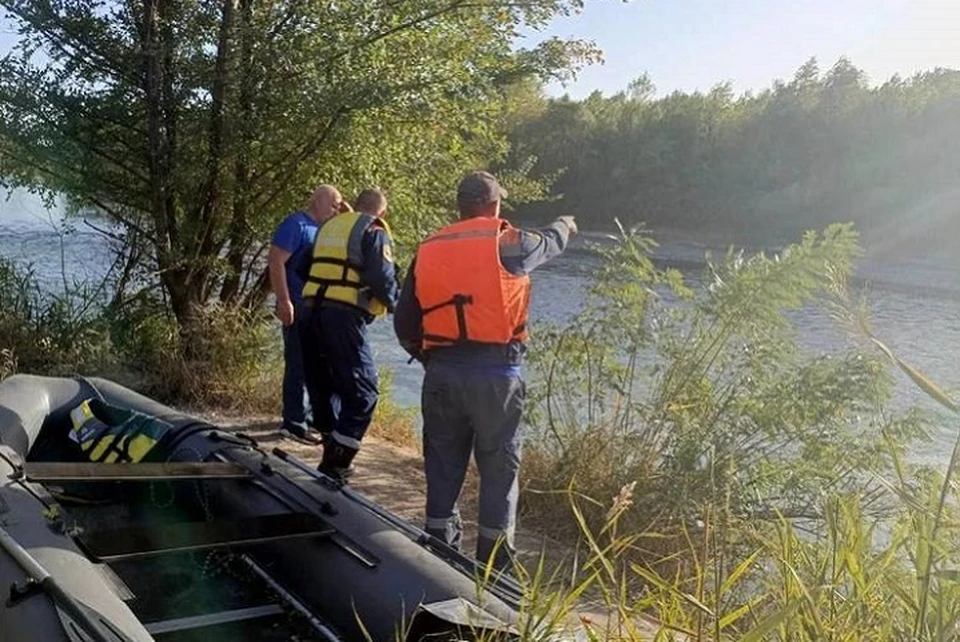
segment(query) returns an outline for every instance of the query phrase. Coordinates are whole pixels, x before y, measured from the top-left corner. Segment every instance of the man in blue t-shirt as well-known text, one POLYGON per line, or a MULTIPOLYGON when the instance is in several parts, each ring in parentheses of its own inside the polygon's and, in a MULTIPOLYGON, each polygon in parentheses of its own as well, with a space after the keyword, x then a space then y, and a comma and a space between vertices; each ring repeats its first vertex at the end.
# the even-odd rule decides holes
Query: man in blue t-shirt
MULTIPOLYGON (((268 262, 271 285, 276 297, 275 314, 283 325, 284 357, 285 362, 282 397, 283 406, 281 431, 289 436, 311 443, 320 443, 319 439, 310 434, 305 401, 305 378, 298 322, 308 315, 301 309, 303 280, 297 272, 297 266, 307 260, 311 254, 319 225, 350 205, 344 202, 338 190, 331 185, 322 185, 315 190, 307 211, 297 211, 287 216, 275 230, 268 256, 268 262)), ((315 406, 319 400, 311 400, 311 404, 315 406)))

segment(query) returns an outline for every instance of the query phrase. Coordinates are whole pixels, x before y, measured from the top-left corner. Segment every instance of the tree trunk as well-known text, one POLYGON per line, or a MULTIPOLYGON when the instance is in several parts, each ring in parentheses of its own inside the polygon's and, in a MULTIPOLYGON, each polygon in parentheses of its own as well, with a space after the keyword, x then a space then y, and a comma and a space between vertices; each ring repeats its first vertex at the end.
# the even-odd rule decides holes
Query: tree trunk
POLYGON ((163 88, 169 81, 165 64, 169 59, 167 52, 173 43, 164 41, 164 30, 168 33, 170 0, 144 0, 143 28, 141 33, 144 62, 142 75, 147 121, 150 199, 155 252, 163 286, 169 295, 172 311, 181 324, 190 316, 190 295, 187 285, 187 275, 179 248, 175 201, 171 175, 171 164, 170 132, 165 125, 163 88))
POLYGON ((190 285, 199 289, 200 297, 204 303, 210 297, 216 276, 214 262, 224 243, 220 228, 228 204, 222 202, 224 176, 232 154, 229 120, 230 96, 234 87, 234 39, 238 0, 223 0, 215 72, 211 95, 211 116, 208 143, 207 177, 198 197, 196 223, 196 228, 187 254, 190 258, 190 285))
POLYGON ((229 230, 229 247, 226 259, 228 272, 224 279, 220 294, 221 302, 235 304, 241 294, 241 280, 251 241, 248 214, 250 187, 249 153, 252 140, 251 122, 253 109, 254 87, 252 52, 251 42, 252 0, 241 0, 239 9, 240 17, 238 28, 239 50, 239 102, 237 120, 238 140, 235 160, 233 214, 229 230))

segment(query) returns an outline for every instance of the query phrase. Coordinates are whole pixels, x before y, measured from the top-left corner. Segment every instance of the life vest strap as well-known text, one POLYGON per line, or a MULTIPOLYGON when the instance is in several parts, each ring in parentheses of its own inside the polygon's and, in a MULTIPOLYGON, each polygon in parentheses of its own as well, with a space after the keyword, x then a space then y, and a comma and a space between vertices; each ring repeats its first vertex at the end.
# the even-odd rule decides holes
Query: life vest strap
POLYGON ((495 237, 501 233, 501 230, 473 230, 446 232, 438 232, 425 239, 421 244, 426 243, 430 243, 438 241, 447 241, 471 238, 495 237))
POLYGON ((359 289, 360 285, 359 281, 352 281, 348 279, 349 271, 352 270, 358 273, 363 269, 350 261, 349 258, 339 258, 333 257, 321 256, 311 258, 311 267, 317 265, 331 265, 340 266, 342 269, 341 279, 337 280, 324 279, 308 274, 307 281, 313 283, 350 286, 359 289))
POLYGON ((98 462, 104 462, 111 453, 116 453, 119 461, 126 461, 121 458, 126 455, 119 447, 119 443, 123 436, 113 432, 110 425, 94 416, 94 421, 101 421, 103 426, 98 435, 86 449, 81 446, 81 450, 93 461, 98 462), (113 438, 98 458, 93 459, 95 453, 103 440, 109 438, 113 438))
POLYGON ((429 307, 422 310, 422 314, 428 314, 445 307, 453 305, 462 308, 464 305, 473 303, 473 299, 472 295, 455 294, 451 299, 429 307))
MULTIPOLYGON (((469 341, 466 330, 465 305, 474 303, 471 295, 457 295, 449 300, 422 310, 422 314, 426 315, 438 309, 452 305, 456 306, 456 310, 459 336, 456 338, 432 334, 425 334, 421 336, 423 340, 435 343, 447 343, 453 345, 464 343, 469 341)), ((526 329, 527 325, 525 322, 514 328, 512 333, 515 338, 521 336, 526 329)))
POLYGON ((448 300, 422 310, 422 314, 425 315, 448 306, 455 306, 458 330, 458 338, 439 337, 432 335, 425 335, 424 339, 435 341, 443 341, 453 343, 460 343, 468 340, 468 335, 466 321, 465 306, 473 304, 473 295, 455 294, 452 298, 448 300))
POLYGON ((306 282, 314 283, 324 288, 329 287, 335 287, 339 286, 344 287, 349 287, 360 290, 364 287, 362 284, 355 281, 340 279, 328 279, 317 277, 308 277, 306 282))
POLYGON ((138 425, 131 430, 118 434, 112 431, 110 426, 105 424, 105 428, 94 442, 86 451, 87 456, 91 458, 102 441, 109 436, 113 437, 109 444, 95 461, 99 463, 105 462, 111 454, 116 454, 116 462, 124 463, 133 461, 129 451, 130 446, 135 438, 145 433, 147 427, 143 424, 138 425))
POLYGON ((339 265, 349 264, 350 262, 348 258, 342 258, 330 256, 322 255, 320 256, 312 256, 310 260, 314 263, 323 263, 339 265))

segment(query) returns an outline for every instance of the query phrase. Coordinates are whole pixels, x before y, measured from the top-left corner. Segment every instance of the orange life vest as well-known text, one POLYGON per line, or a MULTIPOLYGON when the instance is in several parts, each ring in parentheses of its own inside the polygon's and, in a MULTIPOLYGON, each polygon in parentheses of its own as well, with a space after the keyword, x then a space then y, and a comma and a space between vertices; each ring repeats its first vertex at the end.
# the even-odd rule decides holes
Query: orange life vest
POLYGON ((415 267, 415 292, 423 313, 423 350, 469 342, 492 344, 507 344, 515 340, 523 341, 528 337, 527 326, 530 297, 530 277, 513 275, 505 269, 500 260, 500 244, 505 234, 517 235, 519 231, 501 218, 475 217, 452 224, 429 236, 419 247, 415 267))

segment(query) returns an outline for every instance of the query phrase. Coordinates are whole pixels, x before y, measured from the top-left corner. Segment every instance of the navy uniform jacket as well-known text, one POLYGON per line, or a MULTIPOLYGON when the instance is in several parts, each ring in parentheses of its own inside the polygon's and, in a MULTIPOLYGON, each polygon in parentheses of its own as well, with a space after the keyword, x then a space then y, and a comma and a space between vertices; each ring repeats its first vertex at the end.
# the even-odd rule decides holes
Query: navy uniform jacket
MULTIPOLYGON (((569 228, 565 223, 557 221, 537 231, 521 230, 514 243, 500 242, 501 263, 507 271, 519 276, 526 275, 563 252, 569 240, 569 228)), ((494 367, 505 366, 511 368, 520 364, 525 348, 521 342, 516 341, 506 346, 471 344, 434 348, 429 351, 429 360, 461 367, 494 367)), ((409 268, 394 315, 394 329, 401 345, 414 359, 423 361, 422 347, 422 309, 415 295, 414 262, 409 268)))
POLYGON ((392 242, 388 234, 382 227, 371 225, 364 234, 361 245, 364 261, 360 275, 362 284, 370 289, 370 294, 384 304, 391 313, 395 311, 398 302, 399 288, 394 259, 392 242))

